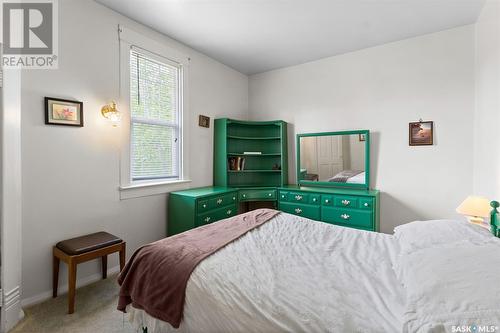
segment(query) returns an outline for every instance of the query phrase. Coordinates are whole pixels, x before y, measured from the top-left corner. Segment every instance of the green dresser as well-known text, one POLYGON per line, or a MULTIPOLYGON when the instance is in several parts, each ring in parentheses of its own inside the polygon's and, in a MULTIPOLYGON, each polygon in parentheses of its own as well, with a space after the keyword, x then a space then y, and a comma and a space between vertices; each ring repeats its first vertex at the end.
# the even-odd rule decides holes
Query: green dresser
POLYGON ((169 193, 168 225, 167 232, 168 236, 180 233, 196 227, 210 223, 236 215, 238 212, 238 190, 225 187, 205 187, 169 193))
POLYGON ((375 190, 342 189, 332 188, 310 187, 301 187, 294 185, 290 185, 278 188, 278 204, 279 210, 292 214, 316 220, 338 225, 372 231, 379 231, 379 192, 375 190))
POLYGON ((279 210, 292 214, 323 222, 370 231, 379 231, 379 192, 374 190, 340 189, 334 188, 306 187, 294 185, 288 185, 278 188, 249 188, 205 187, 170 193, 169 200, 168 223, 168 236, 183 232, 193 228, 233 216, 237 214, 240 202, 259 200, 260 201, 277 201, 279 210))

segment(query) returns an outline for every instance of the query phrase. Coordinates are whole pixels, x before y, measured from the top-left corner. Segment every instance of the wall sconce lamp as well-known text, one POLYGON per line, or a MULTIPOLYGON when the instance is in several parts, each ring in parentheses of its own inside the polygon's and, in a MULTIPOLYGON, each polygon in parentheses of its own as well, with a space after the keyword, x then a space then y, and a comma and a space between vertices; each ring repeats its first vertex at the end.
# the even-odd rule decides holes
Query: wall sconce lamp
POLYGON ((112 123, 113 127, 117 127, 121 119, 121 115, 114 101, 113 101, 108 104, 104 105, 101 109, 101 114, 102 112, 103 117, 107 119, 112 123))

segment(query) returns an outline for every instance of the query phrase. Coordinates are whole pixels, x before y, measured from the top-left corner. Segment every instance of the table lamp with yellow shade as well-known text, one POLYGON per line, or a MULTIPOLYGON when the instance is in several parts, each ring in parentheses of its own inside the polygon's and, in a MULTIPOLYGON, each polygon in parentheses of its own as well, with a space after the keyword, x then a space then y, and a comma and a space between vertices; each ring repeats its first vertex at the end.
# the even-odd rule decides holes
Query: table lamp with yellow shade
POLYGON ((469 196, 457 207, 456 211, 459 213, 468 217, 469 222, 481 225, 484 223, 484 218, 489 217, 491 209, 489 200, 483 197, 475 196, 469 196))

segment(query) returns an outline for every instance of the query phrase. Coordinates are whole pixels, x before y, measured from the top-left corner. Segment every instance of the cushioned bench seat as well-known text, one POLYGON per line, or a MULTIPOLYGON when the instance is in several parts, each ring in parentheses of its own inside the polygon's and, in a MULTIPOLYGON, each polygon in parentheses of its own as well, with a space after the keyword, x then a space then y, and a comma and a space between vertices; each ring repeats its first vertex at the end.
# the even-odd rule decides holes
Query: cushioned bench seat
POLYGON ((121 271, 125 265, 125 254, 126 244, 122 239, 107 232, 102 231, 58 242, 53 248, 53 298, 57 297, 59 269, 60 260, 64 261, 68 266, 68 313, 70 314, 74 312, 76 281, 77 264, 91 260, 101 258, 102 266, 102 278, 107 279, 107 255, 117 252, 119 252, 120 266, 121 271))
POLYGON ((57 248, 69 255, 77 255, 95 250, 122 242, 122 239, 115 236, 106 232, 99 232, 95 233, 70 239, 62 241, 56 244, 57 248))

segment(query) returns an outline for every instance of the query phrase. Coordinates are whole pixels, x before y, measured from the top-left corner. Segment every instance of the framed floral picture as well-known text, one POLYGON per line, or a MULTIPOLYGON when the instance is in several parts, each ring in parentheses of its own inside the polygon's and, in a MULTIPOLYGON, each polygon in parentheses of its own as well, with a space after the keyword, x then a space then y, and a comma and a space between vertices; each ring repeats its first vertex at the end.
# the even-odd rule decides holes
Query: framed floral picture
POLYGON ((409 123, 409 146, 433 145, 433 121, 421 121, 409 123))
POLYGON ((83 127, 83 102, 62 99, 47 97, 45 97, 45 124, 54 125, 72 126, 83 127))

